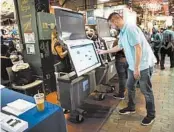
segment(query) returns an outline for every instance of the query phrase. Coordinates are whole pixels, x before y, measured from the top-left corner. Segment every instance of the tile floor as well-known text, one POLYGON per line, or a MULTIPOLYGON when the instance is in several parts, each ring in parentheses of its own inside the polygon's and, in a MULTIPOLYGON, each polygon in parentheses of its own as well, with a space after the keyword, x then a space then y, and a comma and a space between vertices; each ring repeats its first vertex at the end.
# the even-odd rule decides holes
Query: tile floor
MULTIPOLYGON (((152 78, 153 89, 154 91, 156 110, 156 119, 154 123, 152 125, 148 126, 141 126, 141 121, 146 114, 144 96, 141 94, 140 89, 137 88, 136 98, 137 102, 136 109, 137 113, 132 115, 120 115, 118 114, 118 110, 126 106, 127 101, 127 97, 125 100, 121 101, 117 107, 111 115, 104 124, 99 132, 174 132, 174 69, 171 69, 167 68, 163 71, 160 71, 158 66, 156 68, 152 78)), ((47 100, 55 104, 58 104, 57 99, 57 94, 55 93, 51 93, 51 94, 47 96, 47 100)), ((167 65, 168 65, 169 68, 169 62, 167 65)), ((83 132, 83 130, 79 131, 83 132)))
POLYGON ((141 94, 140 89, 137 89, 136 98, 137 102, 136 109, 137 113, 132 115, 119 115, 118 112, 119 109, 125 107, 127 103, 127 99, 121 101, 117 107, 106 122, 104 124, 100 131, 101 132, 174 132, 174 69, 167 69, 163 71, 160 71, 157 67, 152 78, 152 81, 155 99, 156 111, 156 119, 154 123, 152 125, 148 126, 142 126, 140 123, 144 116, 146 116, 145 103, 144 96, 141 94))

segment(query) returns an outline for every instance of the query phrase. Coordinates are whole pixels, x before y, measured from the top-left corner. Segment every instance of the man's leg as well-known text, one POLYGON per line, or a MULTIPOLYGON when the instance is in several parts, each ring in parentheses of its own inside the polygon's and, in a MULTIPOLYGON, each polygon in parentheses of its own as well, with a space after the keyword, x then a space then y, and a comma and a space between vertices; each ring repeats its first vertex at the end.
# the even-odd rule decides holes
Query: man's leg
POLYGON ((127 62, 124 62, 116 61, 116 69, 118 74, 119 86, 119 90, 118 94, 113 95, 114 97, 115 98, 124 99, 124 94, 126 86, 126 80, 127 74, 126 76, 127 68, 127 64, 128 66, 127 62))
POLYGON ((155 108, 154 97, 153 93, 151 80, 152 70, 150 67, 149 69, 148 69, 141 71, 140 86, 141 91, 143 94, 145 98, 146 102, 147 115, 142 122, 143 125, 148 125, 152 123, 154 118, 155 118, 155 108))
POLYGON ((158 53, 159 49, 154 49, 154 54, 157 60, 157 63, 155 64, 159 64, 160 61, 159 56, 159 51, 158 53))
POLYGON ((129 70, 128 71, 128 77, 127 84, 128 92, 128 96, 129 102, 128 103, 128 107, 132 109, 135 109, 135 94, 136 90, 135 90, 137 82, 137 80, 135 80, 133 71, 129 70))
POLYGON ((174 68, 174 49, 171 48, 169 52, 170 60, 170 68, 174 68))
POLYGON ((120 114, 126 114, 135 113, 135 91, 136 93, 135 89, 135 85, 137 81, 134 79, 133 71, 129 70, 128 71, 128 77, 127 81, 128 95, 129 102, 128 103, 128 107, 125 108, 119 111, 120 114))
POLYGON ((165 53, 164 49, 162 49, 161 54, 161 59, 160 64, 161 70, 164 70, 166 68, 164 67, 165 57, 166 53, 165 53))

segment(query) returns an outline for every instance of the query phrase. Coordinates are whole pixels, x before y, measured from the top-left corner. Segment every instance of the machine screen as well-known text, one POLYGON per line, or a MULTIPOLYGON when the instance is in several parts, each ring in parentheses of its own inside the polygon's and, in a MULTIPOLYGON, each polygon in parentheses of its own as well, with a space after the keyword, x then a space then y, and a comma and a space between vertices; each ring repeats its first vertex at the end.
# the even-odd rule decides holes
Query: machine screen
POLYGON ((98 57, 97 57, 93 44, 84 44, 86 45, 82 45, 74 46, 70 47, 70 54, 75 68, 78 76, 79 76, 87 72, 92 70, 97 67, 99 67, 95 65, 100 65, 100 62, 98 57))
POLYGON ((106 19, 102 18, 98 18, 96 19, 97 21, 97 27, 98 35, 101 37, 110 37, 110 30, 109 25, 106 19))
POLYGON ((65 41, 66 39, 70 40, 74 40, 78 38, 78 39, 82 39, 86 38, 86 33, 85 35, 84 28, 83 19, 79 17, 63 16, 61 16, 60 19, 60 24, 62 25, 60 25, 62 33, 62 37, 65 41))
POLYGON ((86 39, 86 35, 85 31, 84 20, 83 14, 78 13, 65 10, 61 9, 55 9, 55 15, 57 27, 58 33, 59 33, 59 37, 61 37, 64 41, 67 40, 86 39))

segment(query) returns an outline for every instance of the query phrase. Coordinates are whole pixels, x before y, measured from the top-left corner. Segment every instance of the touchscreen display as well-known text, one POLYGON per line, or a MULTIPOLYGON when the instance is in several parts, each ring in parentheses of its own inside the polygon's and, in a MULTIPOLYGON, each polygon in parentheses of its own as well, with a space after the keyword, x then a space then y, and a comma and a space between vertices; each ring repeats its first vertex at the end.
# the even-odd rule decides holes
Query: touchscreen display
POLYGON ((69 39, 68 40, 82 39, 86 38, 86 35, 84 31, 85 31, 84 29, 83 18, 77 17, 65 16, 61 16, 60 19, 60 25, 62 33, 62 38, 65 40, 69 39))
POLYGON ((64 40, 71 40, 82 39, 86 39, 86 35, 85 31, 84 20, 83 14, 78 13, 64 10, 60 9, 55 9, 55 13, 57 28, 59 34, 59 38, 60 37, 64 40))
POLYGON ((97 63, 98 64, 101 62, 99 61, 94 48, 93 44, 84 44, 86 45, 82 45, 74 46, 70 47, 70 52, 73 63, 76 70, 77 74, 80 72, 85 72, 85 70, 92 69, 90 68, 95 69, 92 67, 95 67, 97 63))
POLYGON ((101 37, 110 37, 110 30, 109 25, 106 19, 102 18, 98 18, 97 16, 97 25, 98 35, 101 37))

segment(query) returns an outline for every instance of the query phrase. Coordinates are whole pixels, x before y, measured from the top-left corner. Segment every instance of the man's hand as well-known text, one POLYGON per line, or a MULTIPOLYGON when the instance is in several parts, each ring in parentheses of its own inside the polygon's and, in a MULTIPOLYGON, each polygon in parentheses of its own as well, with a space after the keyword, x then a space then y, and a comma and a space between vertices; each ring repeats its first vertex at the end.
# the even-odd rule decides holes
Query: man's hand
POLYGON ((96 50, 98 54, 106 54, 107 52, 107 50, 104 50, 98 49, 96 50))
POLYGON ((139 80, 141 76, 140 73, 140 69, 138 68, 137 67, 134 71, 134 78, 137 80, 139 80))
POLYGON ((107 50, 103 50, 99 49, 96 50, 98 54, 102 54, 113 53, 117 52, 123 49, 121 47, 120 49, 118 45, 112 48, 107 50))

